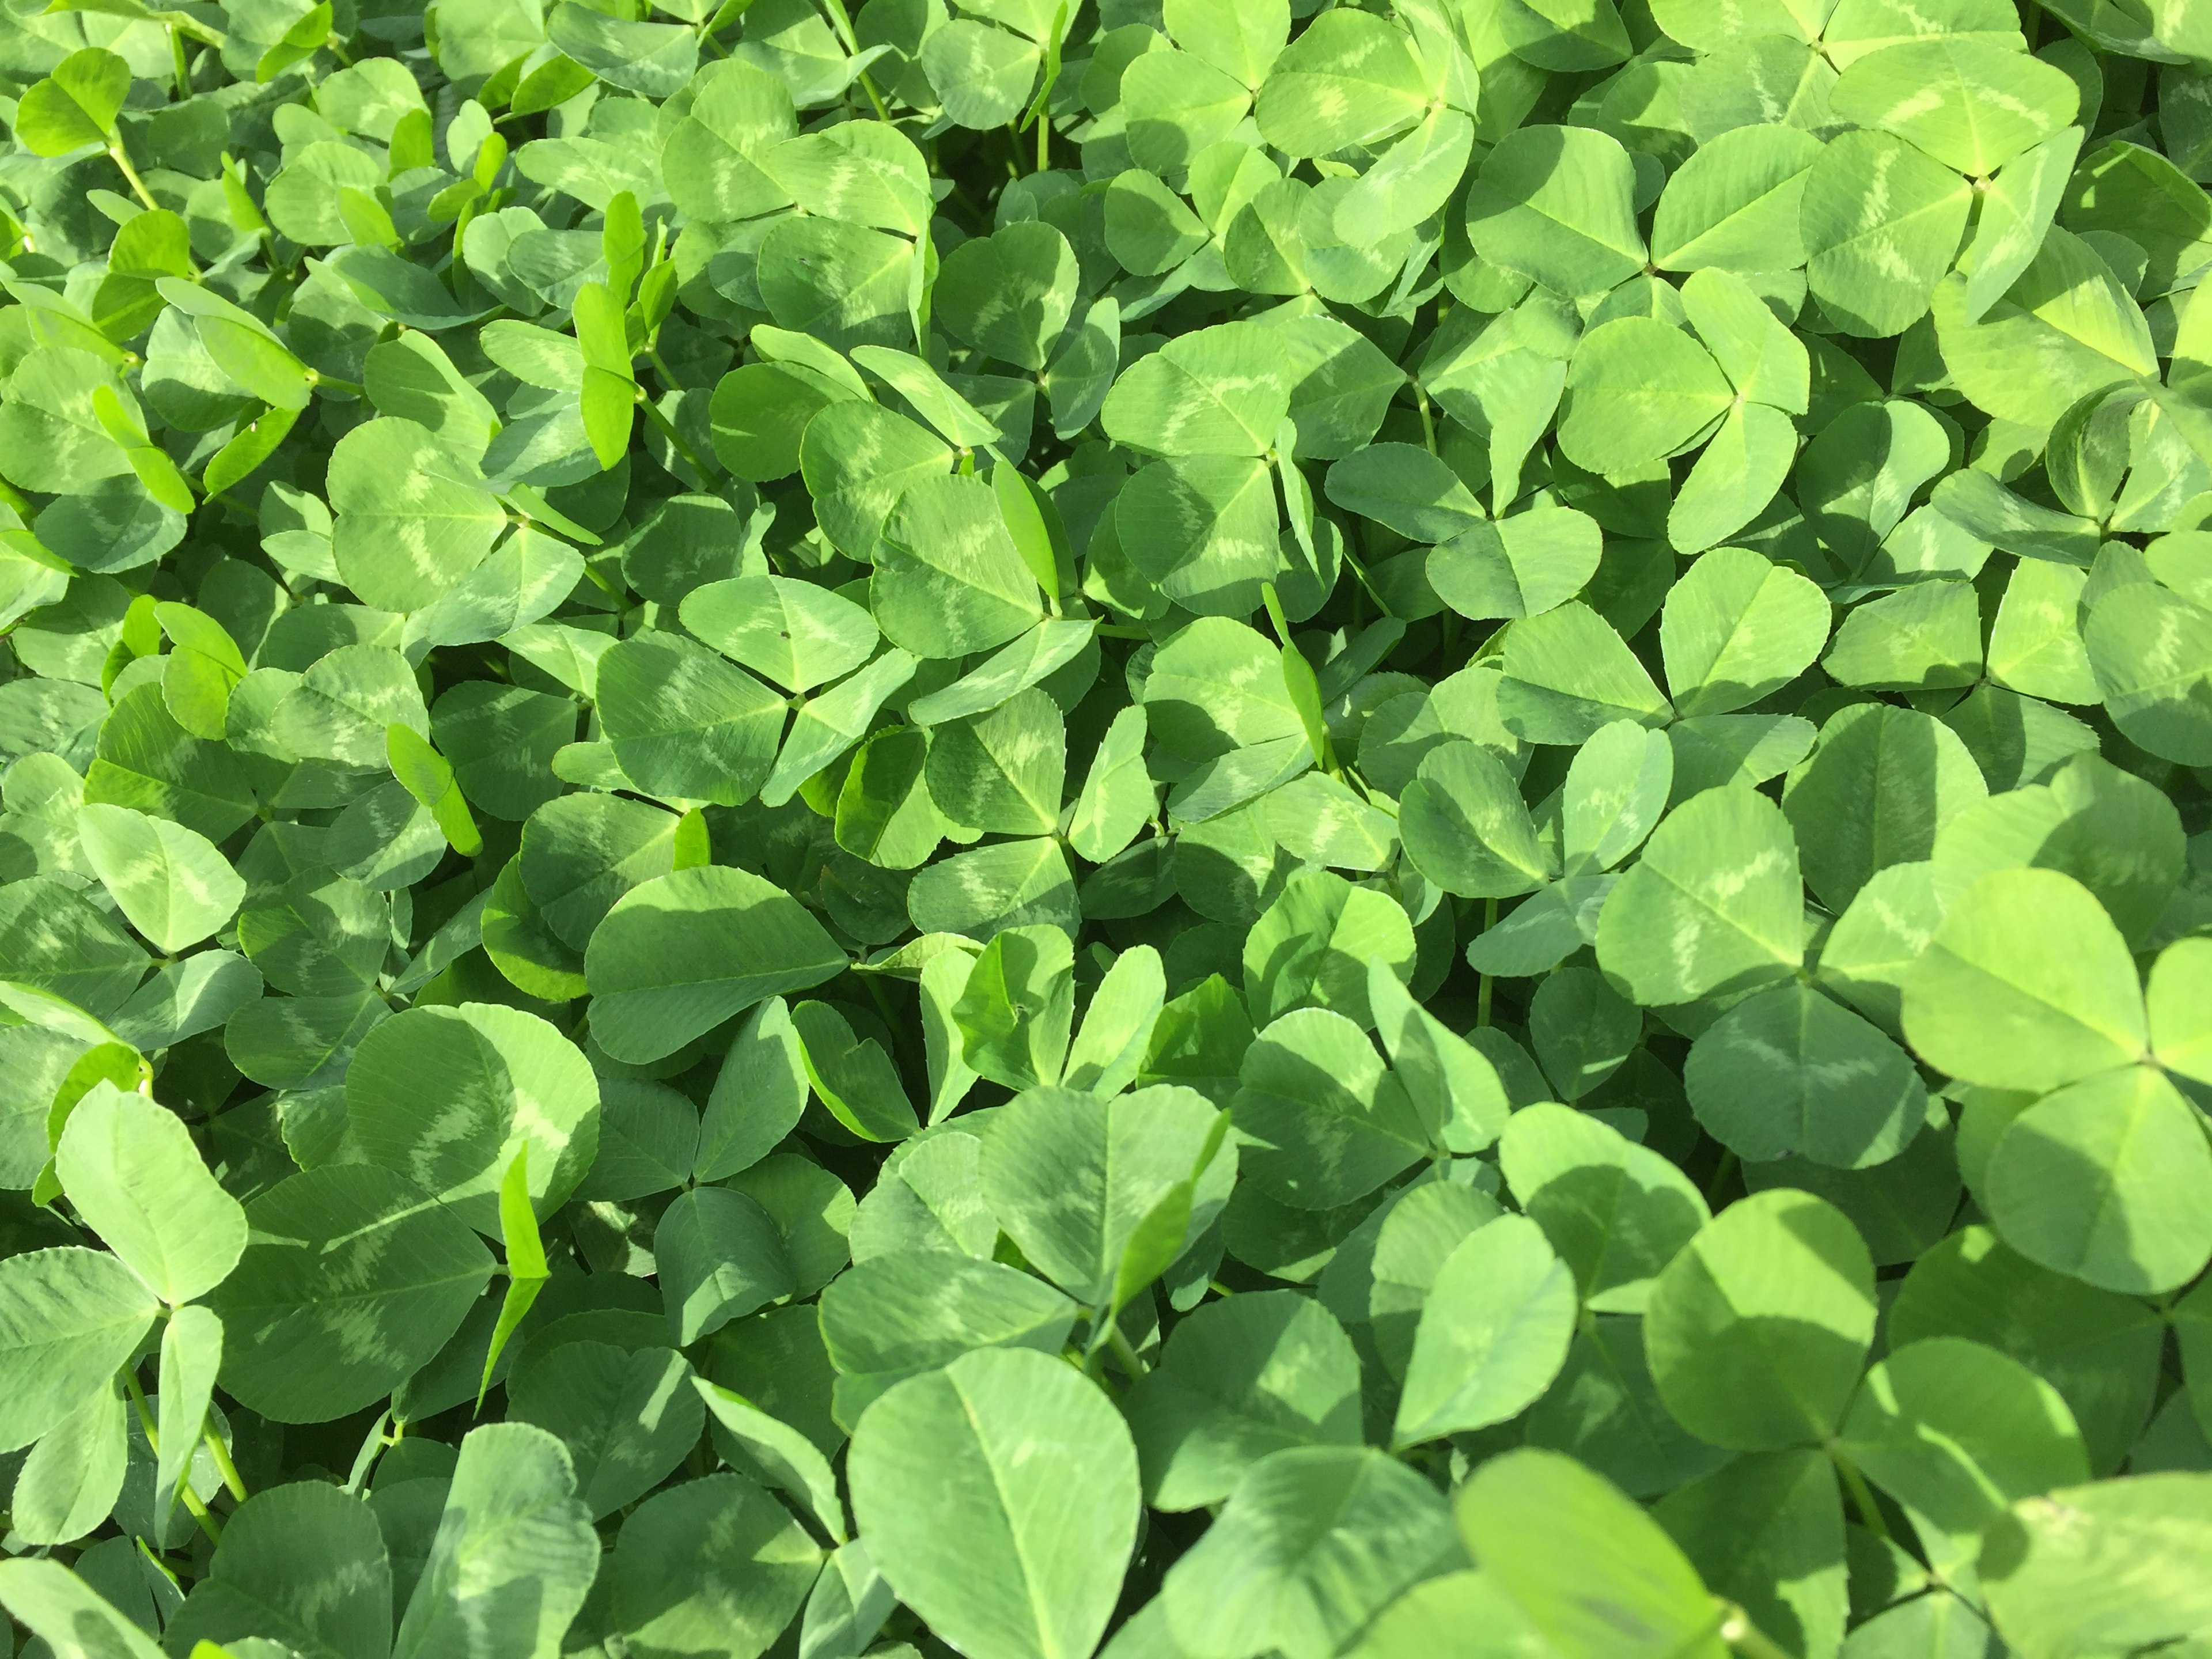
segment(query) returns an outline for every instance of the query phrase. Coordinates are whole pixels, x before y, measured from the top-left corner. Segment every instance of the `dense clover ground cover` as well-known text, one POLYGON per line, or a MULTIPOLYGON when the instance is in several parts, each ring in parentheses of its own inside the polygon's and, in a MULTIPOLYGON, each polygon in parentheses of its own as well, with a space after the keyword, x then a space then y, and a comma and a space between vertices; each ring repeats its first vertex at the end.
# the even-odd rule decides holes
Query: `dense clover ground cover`
POLYGON ((4 0, 0 343, 0 1600, 37 1659, 1997 1659, 2212 1653, 2212 5, 2185 0, 4 0))

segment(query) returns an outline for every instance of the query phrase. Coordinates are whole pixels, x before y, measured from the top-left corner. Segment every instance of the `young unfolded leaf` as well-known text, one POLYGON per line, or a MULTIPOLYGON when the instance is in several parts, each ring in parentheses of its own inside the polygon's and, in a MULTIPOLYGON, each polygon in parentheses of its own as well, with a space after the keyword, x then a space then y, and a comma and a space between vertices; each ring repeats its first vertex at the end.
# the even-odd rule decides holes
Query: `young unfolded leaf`
POLYGON ((175 1310, 162 1333, 158 1378, 158 1445, 153 1506, 155 1521, 166 1527, 180 1485, 194 1466, 222 1359, 224 1337, 222 1322, 206 1307, 196 1304, 175 1310))

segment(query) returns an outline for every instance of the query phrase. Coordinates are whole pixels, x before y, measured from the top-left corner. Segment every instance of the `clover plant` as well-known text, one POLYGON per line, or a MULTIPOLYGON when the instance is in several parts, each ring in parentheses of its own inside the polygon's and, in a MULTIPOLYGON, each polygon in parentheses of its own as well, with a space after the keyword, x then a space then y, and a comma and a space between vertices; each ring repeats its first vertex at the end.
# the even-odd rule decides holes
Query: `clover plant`
POLYGON ((37 1659, 2099 1659, 2212 1647, 2212 5, 2196 0, 3 0, 0 27, 0 1600, 37 1659))

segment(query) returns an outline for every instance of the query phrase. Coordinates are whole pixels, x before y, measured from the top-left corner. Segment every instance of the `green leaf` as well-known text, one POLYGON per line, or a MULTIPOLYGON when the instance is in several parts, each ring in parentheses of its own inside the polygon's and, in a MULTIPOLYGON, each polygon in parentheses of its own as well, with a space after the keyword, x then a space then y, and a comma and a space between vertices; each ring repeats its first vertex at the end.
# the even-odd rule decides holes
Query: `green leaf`
POLYGON ((1206 1303, 1176 1328, 1157 1364, 1131 1389, 1125 1406, 1140 1460, 1148 1501, 1156 1508, 1179 1511, 1229 1498, 1245 1471, 1272 1452, 1298 1445, 1357 1446, 1360 1435, 1358 1362, 1352 1345, 1331 1316, 1310 1297, 1288 1291, 1268 1291, 1206 1303))
POLYGON ((1460 1491, 1454 1505, 1469 1556, 1555 1650, 1568 1659, 1598 1659, 1602 1654, 1638 1659, 1716 1659, 1730 1650, 1720 1635, 1723 1608, 1658 1523, 1601 1477, 1557 1453, 1526 1448, 1489 1460, 1460 1491))
POLYGON ((52 1559, 21 1557, 0 1565, 0 1601, 15 1618, 46 1640, 61 1659, 96 1659, 108 1655, 118 1659, 152 1659, 162 1651, 136 1622, 106 1601, 69 1567, 52 1559))
POLYGON ((1906 1036, 1925 1060, 1953 1075, 1990 1086, 2048 1090, 2137 1060, 2148 1042, 2142 993, 2125 943, 2096 900, 2075 881, 2057 872, 2028 869, 1991 874, 1955 898, 1905 981, 1903 1014, 1906 1036))
POLYGON ((678 872, 648 882, 623 896, 592 936, 584 969, 592 994, 592 1036, 608 1053, 641 1063, 662 1058, 766 997, 822 983, 846 968, 845 955, 798 902, 765 880, 743 871, 711 866, 678 872))
POLYGON ((878 1568, 902 1599, 977 1659, 1039 1659, 1091 1650, 1110 1616, 1139 1517, 1136 1455, 1118 1414, 1095 1386, 1056 1359, 1023 1351, 985 1350, 902 1383, 876 1401, 860 1422, 848 1464, 856 1518, 878 1568))
POLYGON ((611 1344, 580 1340, 565 1343, 510 1382, 509 1421, 532 1424, 557 1437, 568 1451, 579 1498, 594 1521, 631 1504, 666 1478, 699 1440, 705 1411, 696 1394, 683 1386, 690 1377, 684 1357, 670 1349, 628 1350, 611 1344))
POLYGON ((70 54, 25 93, 13 124, 20 140, 38 156, 59 156, 88 143, 106 143, 114 137, 116 119, 128 95, 132 77, 129 62, 112 52, 89 46, 70 54))
POLYGON ((1431 588, 1453 610, 1468 617, 1519 619, 1552 611, 1582 591, 1599 568, 1602 537, 1595 521, 1571 508, 1539 507, 1495 523, 1477 521, 1428 555, 1425 568, 1431 588))
POLYGON ((1893 133, 1865 131, 1844 133, 1828 144, 1808 172, 1800 215, 1811 292, 1842 330, 1853 336, 1877 338, 1899 334, 1925 313, 1938 282, 1949 264, 1966 225, 1973 192, 1966 181, 1893 133))
POLYGON ((1478 1229, 1457 1246, 1438 1270, 1423 1309, 1392 1435, 1400 1446, 1504 1421, 1522 1411, 1547 1389, 1565 1362, 1577 1311, 1574 1277, 1552 1250, 1538 1224, 1524 1217, 1506 1217, 1478 1229))
POLYGON ((1652 1374, 1669 1412, 1699 1437, 1718 1446, 1753 1450, 1815 1441, 1833 1431, 1851 1395, 1875 1323, 1872 1265, 1859 1235, 1840 1212, 1811 1194, 1780 1188, 1740 1200, 1710 1222, 1661 1273, 1652 1290, 1645 1329, 1652 1374))
POLYGON ((1130 1243, 1146 1219, 1179 1182, 1194 1182, 1192 1231, 1218 1209, 1234 1180, 1235 1159, 1214 1159, 1216 1109, 1193 1090, 1157 1085, 1107 1101, 1064 1090, 1036 1089, 1018 1097, 986 1144, 981 1168, 984 1194, 1001 1227, 1030 1262, 1069 1294, 1097 1309, 1110 1305, 1130 1243))
POLYGON ((1289 406, 1291 386, 1280 374, 1285 356, 1274 331, 1261 324, 1227 324, 1178 338, 1124 370, 1109 395, 1100 417, 1109 435, 1131 447, 1164 455, 1266 455, 1289 406))
POLYGON ((76 1213, 172 1308, 195 1300, 220 1284, 237 1264, 248 1240, 244 1210, 210 1175, 184 1121, 142 1095, 127 1093, 102 1080, 71 1109, 54 1153, 56 1172, 76 1213))
POLYGON ((1430 750, 1401 796, 1399 825, 1408 862, 1444 890, 1468 897, 1506 897, 1533 890, 1555 872, 1513 777, 1490 751, 1474 743, 1453 740, 1430 750))
POLYGON ((397 1659, 459 1651, 488 1659, 525 1659, 556 1646, 586 1598, 600 1559, 600 1545, 580 1500, 567 1452, 552 1435, 526 1424, 495 1424, 476 1428, 464 1438, 438 1524, 394 1640, 397 1659))
POLYGON ((123 1485, 128 1462, 125 1403, 112 1382, 100 1386, 79 1408, 43 1436, 23 1462, 12 1493, 11 1515, 15 1530, 29 1543, 61 1544, 79 1540, 108 1519, 123 1485))
POLYGON ((1905 1345, 1870 1370, 1842 1429, 1842 1448, 1855 1464, 1905 1506, 1935 1565, 1947 1572, 1970 1567, 1987 1526, 2004 1514, 2006 1504, 2087 1480, 2088 1462, 2071 1413, 2057 1391, 2023 1365, 1991 1348, 1956 1338, 1936 1338, 1905 1345))
POLYGON ((1797 126, 1757 124, 1722 132, 1702 145, 1669 177, 1655 208, 1650 258, 1661 270, 1687 270, 1711 268, 1741 270, 1793 268, 1804 261, 1799 210, 1808 173, 1821 151, 1820 141, 1797 126))
POLYGON ((1245 1054, 1231 1109, 1242 1141, 1239 1165, 1249 1180, 1273 1197, 1302 1209, 1322 1209, 1355 1200, 1415 1162, 1425 1149, 1427 1135, 1410 1100, 1354 1022, 1326 1009, 1307 1008, 1285 1014, 1266 1027, 1245 1054))
POLYGON ((473 465, 413 420, 383 416, 349 432, 331 455, 330 498, 333 511, 332 551, 343 581, 368 605, 398 612, 422 608, 454 587, 483 561, 507 526, 506 515, 473 465))
POLYGON ((1794 974, 1802 956, 1804 927, 1796 847, 1780 811, 1753 791, 1740 787, 1706 791, 1680 805, 1662 821, 1639 857, 1604 902, 1595 941, 1600 966, 1625 981, 1638 1002, 1662 1005, 1752 988, 1794 974))
POLYGON ((348 1134, 361 1158, 392 1170, 486 1235, 500 1228, 502 1187, 510 1170, 528 1147, 527 1192, 533 1213, 550 1218, 577 1188, 598 1150, 601 1091, 582 1053, 544 1019, 520 1010, 471 1002, 455 1007, 416 1006, 380 1024, 357 1047, 344 1080, 348 1134))
POLYGON ((249 1242, 238 1266, 209 1298, 227 1330, 222 1386, 243 1404, 279 1421, 325 1422, 375 1401, 434 1355, 458 1327, 491 1275, 492 1258, 466 1225, 393 1173, 372 1164, 331 1164, 287 1177, 246 1206, 249 1242))
POLYGON ((301 1651, 368 1659, 389 1652, 393 1612, 392 1566, 375 1513, 359 1498, 320 1482, 301 1481, 256 1492, 228 1517, 208 1572, 171 1620, 175 1641, 193 1651, 198 1643, 259 1638, 301 1651))
POLYGON ((1416 121, 1430 94, 1411 40, 1378 16, 1348 11, 1311 24, 1275 58, 1261 88, 1255 112, 1262 134, 1274 148, 1293 156, 1320 155, 1386 136, 1416 121))
POLYGON ((822 1552, 776 1501, 742 1475, 724 1471, 664 1489, 641 1503, 626 1518, 602 1572, 612 1625, 636 1648, 695 1651, 765 1651, 790 1622, 821 1571, 822 1552))
POLYGON ((1640 1313, 1655 1276, 1711 1218, 1704 1197, 1686 1176, 1659 1154, 1629 1139, 1590 1115, 1548 1102, 1524 1107, 1508 1121, 1500 1144, 1500 1166, 1517 1202, 1573 1271, 1582 1296, 1593 1308, 1640 1313))
POLYGON ((1504 678, 1498 690, 1499 718, 1510 733, 1527 742, 1578 744, 1615 720, 1627 719, 1654 726, 1666 724, 1673 711, 1644 666, 1603 617, 1580 602, 1571 601, 1514 624, 1505 634, 1504 678))
POLYGON ((133 1353, 152 1323, 158 1304, 144 1285, 118 1258, 85 1249, 65 1247, 27 1252, 0 1261, 0 1371, 10 1382, 5 1410, 0 1412, 0 1436, 11 1449, 29 1445, 70 1416, 133 1353))
POLYGON ((1763 1162, 1797 1154, 1832 1167, 1860 1169, 1883 1163, 1903 1149, 1926 1116, 1926 1091, 1907 1054, 1868 1023, 1804 985, 1766 990, 1731 1009, 1698 1038, 1683 1076, 1693 1109, 1711 1134, 1748 1161, 1763 1162))
POLYGON ((2168 1291, 2194 1277, 2212 1256, 2212 1231, 2187 1195, 2212 1165, 2195 1113, 2172 1084, 2153 1069, 2130 1068, 2089 1078, 2048 1094, 2014 1118, 1990 1149, 1979 1186, 1991 1218, 2008 1243, 2032 1260, 2107 1289, 2139 1293, 2168 1291))
POLYGON ((1020 556, 988 485, 973 477, 949 477, 917 483, 900 498, 885 526, 870 594, 878 622, 891 641, 922 657, 958 655, 1001 646, 1038 622, 1043 614, 1034 576, 1020 556))
POLYGON ((134 927, 164 951, 172 954, 210 935, 231 918, 245 892, 245 884, 208 839, 185 827, 116 805, 94 805, 84 808, 79 820, 79 836, 87 857, 134 927))
POLYGON ((1552 291, 1571 296, 1604 293, 1634 274, 1644 266, 1646 248, 1636 222, 1633 198, 1634 171, 1626 151, 1607 134, 1586 128, 1534 125, 1508 133, 1483 162, 1468 201, 1468 233, 1478 254, 1493 264, 1523 273, 1552 291))
POLYGON ((2021 1502, 1989 1529, 1978 1563, 1978 1574, 1995 1624, 2011 1648, 2031 1659, 2045 1659, 2097 1641, 2154 1645, 2201 1630, 2208 1616, 2205 1585, 2191 1565, 2204 1547, 2209 1483, 2201 1473, 2163 1473, 2123 1482, 2068 1487, 2021 1502))
POLYGON ((685 1347, 734 1320, 790 1294, 793 1285, 790 1265, 774 1222, 754 1199, 724 1188, 696 1188, 680 1195, 664 1212, 653 1236, 672 1344, 685 1347))
POLYGON ((1249 1468, 1206 1536, 1171 1568, 1163 1589, 1167 1626, 1182 1650, 1206 1652, 1280 1651, 1292 1659, 1322 1659, 1452 1547, 1449 1514, 1442 1499, 1422 1477, 1371 1448, 1321 1446, 1280 1450, 1249 1468))
POLYGON ((1897 134, 1937 161, 1964 173, 1987 177, 2008 161, 2073 121, 2080 95, 2073 81, 2054 65, 1983 40, 1937 37, 1898 44, 1855 58, 1830 94, 1830 108, 1841 119, 1897 134))

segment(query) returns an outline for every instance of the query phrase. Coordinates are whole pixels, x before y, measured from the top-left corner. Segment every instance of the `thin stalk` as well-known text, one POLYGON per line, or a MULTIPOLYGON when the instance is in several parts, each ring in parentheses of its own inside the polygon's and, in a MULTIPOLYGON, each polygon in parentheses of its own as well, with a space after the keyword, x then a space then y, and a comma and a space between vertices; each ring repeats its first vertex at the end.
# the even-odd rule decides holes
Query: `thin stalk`
POLYGON ((1437 434, 1430 403, 1423 389, 1417 380, 1413 387, 1417 407, 1422 424, 1425 447, 1433 455, 1438 453, 1437 434))
POLYGON ((365 395, 361 385, 321 373, 311 368, 308 373, 312 385, 351 394, 356 397, 365 395))
POLYGON ((1041 109, 1037 115, 1036 170, 1040 174, 1049 170, 1048 143, 1051 129, 1050 121, 1041 109))
POLYGON ((249 1492, 228 1449, 211 1426, 203 1425, 204 1442, 226 1486, 237 1502, 243 1503, 249 1498, 249 1492))
POLYGON ((167 27, 171 48, 177 97, 180 101, 191 96, 191 73, 189 61, 181 34, 173 23, 167 27))
POLYGON ((1832 1443, 1829 1449, 1831 1459, 1863 1523, 1868 1528, 1886 1540, 1890 1536, 1889 1530, 1873 1493, 1856 1463, 1832 1443))
POLYGON ((858 82, 873 108, 878 119, 888 123, 891 120, 885 104, 867 71, 864 70, 858 76, 858 82))
POLYGON ((1734 1152, 1724 1151, 1705 1189, 1709 1206, 1717 1203, 1719 1193, 1736 1170, 1738 1160, 1734 1152))
POLYGON ((1792 1659, 1792 1656, 1761 1632, 1741 1607, 1731 1605, 1723 1619, 1718 1633, 1735 1652, 1747 1659, 1792 1659))
POLYGON ((1116 1322, 1108 1327, 1108 1340, 1112 1351, 1133 1381, 1149 1373, 1149 1367, 1133 1348, 1116 1322))
POLYGON ((148 210, 156 210, 157 204, 131 161, 118 133, 108 142, 106 148, 107 154, 122 172, 135 194, 148 210))
POLYGON ((711 485, 714 475, 696 456, 681 434, 651 399, 641 395, 638 400, 649 421, 658 428, 680 457, 696 474, 702 486, 711 485))
MULTIPOLYGON (((1491 1024, 1494 980, 1489 974, 1480 974, 1478 980, 1478 1027, 1486 1028, 1491 1024)), ((1492 897, 1486 900, 1484 927, 1486 933, 1497 925, 1498 901, 1492 897)))
MULTIPOLYGON (((213 1543, 221 1544, 222 1528, 192 1488, 187 1474, 179 1478, 177 1497, 213 1543)), ((154 1415, 137 1377, 127 1369, 122 1373, 128 1391, 149 1448, 159 1456, 159 1435, 154 1415)))

